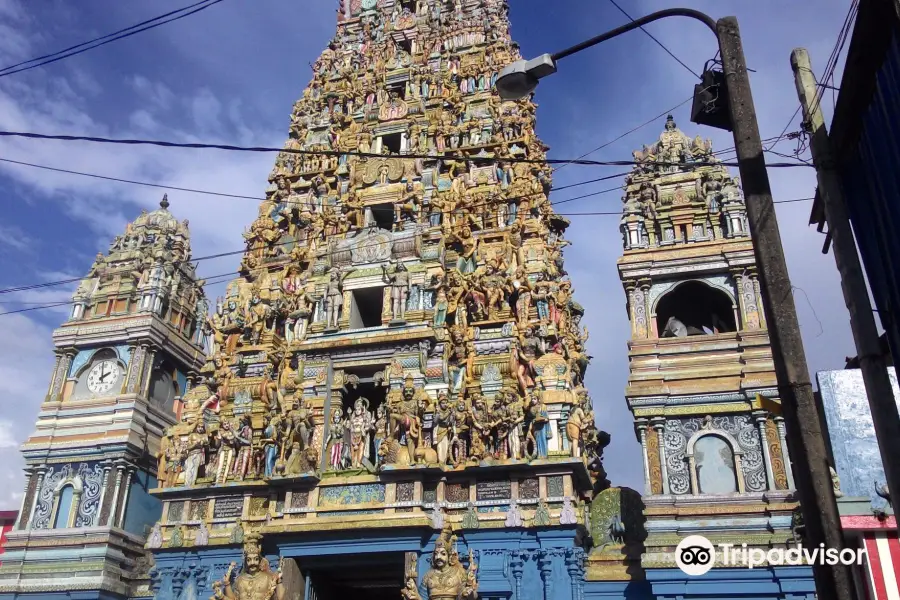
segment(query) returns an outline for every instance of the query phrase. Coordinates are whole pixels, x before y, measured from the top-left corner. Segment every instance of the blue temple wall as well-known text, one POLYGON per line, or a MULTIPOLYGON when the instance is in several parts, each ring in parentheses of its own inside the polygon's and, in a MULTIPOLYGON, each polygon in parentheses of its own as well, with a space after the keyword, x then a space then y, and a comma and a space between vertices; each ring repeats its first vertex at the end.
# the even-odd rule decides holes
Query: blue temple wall
POLYGON ((123 596, 104 591, 90 590, 72 591, 56 592, 46 591, 30 593, 0 593, 0 600, 123 600, 123 596))
POLYGON ((126 532, 142 537, 146 537, 148 528, 152 527, 155 522, 159 520, 162 514, 162 502, 148 493, 149 490, 158 486, 156 477, 144 471, 137 471, 133 477, 126 507, 123 528, 126 532))
MULTIPOLYGON (((533 529, 503 529, 458 531, 457 549, 464 564, 468 564, 468 555, 470 548, 478 565, 479 596, 481 600, 495 600, 513 598, 520 600, 582 600, 584 596, 583 550, 574 546, 576 526, 533 529)), ((418 552, 419 582, 430 567, 430 557, 439 533, 431 529, 409 529, 404 531, 354 533, 266 535, 264 551, 274 567, 282 556, 301 560, 389 552, 393 553, 418 552)), ((201 549, 162 549, 154 551, 155 566, 151 574, 156 600, 204 600, 212 594, 212 583, 222 578, 231 562, 242 563, 242 548, 238 545, 201 549)), ((621 592, 606 597, 626 598, 621 592)), ((621 590, 627 585, 617 584, 621 590)))
POLYGON ((687 600, 691 599, 714 600, 731 600, 737 598, 751 600, 815 600, 815 586, 812 569, 808 567, 785 566, 787 567, 714 569, 704 575, 695 577, 688 576, 679 569, 647 569, 646 578, 652 592, 651 597, 655 600, 687 600))

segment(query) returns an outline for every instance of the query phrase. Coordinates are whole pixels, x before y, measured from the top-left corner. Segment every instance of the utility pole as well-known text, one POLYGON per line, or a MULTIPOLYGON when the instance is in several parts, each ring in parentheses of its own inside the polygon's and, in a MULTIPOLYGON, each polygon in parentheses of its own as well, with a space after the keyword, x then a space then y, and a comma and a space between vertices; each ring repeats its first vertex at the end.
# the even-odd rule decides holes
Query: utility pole
MULTIPOLYGON (((763 300, 780 395, 791 445, 795 478, 806 529, 806 543, 813 548, 823 544, 828 548, 842 549, 843 543, 840 522, 831 480, 825 445, 806 360, 790 281, 775 213, 737 20, 726 16, 715 23, 729 98, 729 106, 738 161, 746 202, 748 219, 761 279, 763 300)), ((833 566, 813 565, 819 600, 851 600, 855 597, 849 567, 838 564, 833 566)))
POLYGON ((875 320, 848 215, 844 198, 821 109, 821 101, 817 99, 816 83, 807 49, 797 48, 790 54, 797 92, 803 109, 805 127, 810 136, 810 148, 817 175, 818 189, 823 202, 836 264, 841 277, 844 299, 850 314, 850 321, 887 483, 890 491, 900 494, 900 419, 885 361, 882 355, 875 320))

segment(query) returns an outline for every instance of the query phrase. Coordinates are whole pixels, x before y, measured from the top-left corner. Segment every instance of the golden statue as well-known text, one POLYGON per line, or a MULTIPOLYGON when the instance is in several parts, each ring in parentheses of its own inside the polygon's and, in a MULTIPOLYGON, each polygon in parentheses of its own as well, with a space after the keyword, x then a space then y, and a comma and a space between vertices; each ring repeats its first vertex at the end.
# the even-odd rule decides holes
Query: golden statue
POLYGON ((233 564, 222 581, 213 586, 217 593, 210 600, 215 600, 222 598, 233 600, 285 600, 285 589, 281 581, 281 573, 272 571, 267 560, 261 554, 260 541, 262 536, 257 533, 251 533, 246 535, 244 543, 244 565, 242 571, 231 581, 231 575, 233 564))
MULTIPOLYGON (((458 552, 455 547, 456 539, 448 522, 436 542, 432 557, 432 567, 424 576, 422 582, 427 591, 429 600, 478 600, 477 592, 478 586, 476 576, 477 568, 470 549, 468 571, 463 567, 459 560, 458 552)), ((411 590, 409 585, 403 591, 403 597, 408 600, 422 600, 417 590, 411 590)))

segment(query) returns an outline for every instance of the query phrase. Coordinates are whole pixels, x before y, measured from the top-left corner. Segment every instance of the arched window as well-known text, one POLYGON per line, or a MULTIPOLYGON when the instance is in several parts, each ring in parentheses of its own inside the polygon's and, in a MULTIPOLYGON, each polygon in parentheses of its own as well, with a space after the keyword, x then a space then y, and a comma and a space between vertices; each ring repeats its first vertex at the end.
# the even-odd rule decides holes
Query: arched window
POLYGON ((151 404, 162 410, 169 411, 173 411, 174 400, 178 393, 178 383, 173 379, 174 368, 167 362, 163 361, 154 369, 151 378, 149 393, 149 397, 151 404))
POLYGON ((723 494, 734 493, 738 491, 734 454, 730 445, 724 438, 711 434, 698 438, 693 448, 698 492, 704 494, 723 494))
POLYGON ((698 335, 705 335, 736 331, 735 315, 733 302, 726 293, 699 281, 687 281, 680 284, 660 298, 656 306, 657 324, 660 337, 680 337, 698 335))
POLYGON ((55 513, 52 528, 67 528, 69 525, 70 516, 73 509, 73 503, 75 494, 74 485, 68 484, 61 488, 57 493, 56 514, 55 513))

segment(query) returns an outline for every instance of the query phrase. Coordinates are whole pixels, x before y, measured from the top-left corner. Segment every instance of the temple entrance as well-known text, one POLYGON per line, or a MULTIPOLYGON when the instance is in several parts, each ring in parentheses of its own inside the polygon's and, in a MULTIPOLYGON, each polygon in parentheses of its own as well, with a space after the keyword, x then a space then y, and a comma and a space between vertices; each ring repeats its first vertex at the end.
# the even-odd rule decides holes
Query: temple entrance
POLYGON ((297 559, 305 584, 305 595, 299 596, 299 600, 339 600, 354 599, 377 600, 399 600, 404 582, 404 573, 405 557, 403 553, 386 553, 330 556, 301 558, 297 559))

